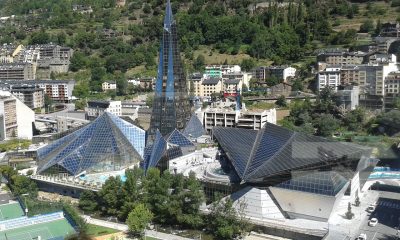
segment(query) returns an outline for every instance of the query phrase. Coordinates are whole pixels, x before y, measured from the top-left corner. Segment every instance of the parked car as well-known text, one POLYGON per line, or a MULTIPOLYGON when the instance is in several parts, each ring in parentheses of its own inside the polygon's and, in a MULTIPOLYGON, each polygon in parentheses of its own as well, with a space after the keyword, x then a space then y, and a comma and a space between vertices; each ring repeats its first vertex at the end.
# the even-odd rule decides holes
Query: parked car
POLYGON ((370 205, 369 207, 368 205, 367 212, 371 213, 375 211, 375 205, 370 205))
POLYGON ((355 240, 367 240, 367 235, 365 233, 361 233, 355 240))
POLYGON ((372 218, 371 220, 370 218, 368 225, 372 227, 376 226, 378 223, 378 219, 376 218, 372 218))

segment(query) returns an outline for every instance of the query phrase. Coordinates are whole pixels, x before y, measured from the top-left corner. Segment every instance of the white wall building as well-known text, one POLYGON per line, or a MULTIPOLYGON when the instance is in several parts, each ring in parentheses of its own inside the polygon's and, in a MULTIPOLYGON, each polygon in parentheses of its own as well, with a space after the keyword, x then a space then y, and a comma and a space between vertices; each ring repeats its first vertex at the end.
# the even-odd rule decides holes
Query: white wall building
POLYGON ((107 82, 103 82, 102 85, 102 90, 104 91, 113 90, 117 89, 117 85, 116 82, 115 82, 105 81, 107 82))
POLYGON ((28 139, 32 139, 33 135, 33 124, 35 120, 35 115, 33 110, 32 110, 18 99, 8 92, 4 91, 0 91, 0 140, 6 140, 14 138, 28 139))
POLYGON ((88 101, 87 106, 85 109, 85 118, 88 120, 93 120, 104 113, 104 112, 108 112, 118 116, 122 116, 122 105, 121 101, 108 101, 90 100, 92 101, 88 101))
POLYGON ((340 66, 327 66, 324 70, 318 73, 317 78, 317 87, 319 91, 323 89, 323 88, 330 87, 335 90, 338 88, 336 87, 340 85, 341 76, 340 72, 341 68, 340 66))

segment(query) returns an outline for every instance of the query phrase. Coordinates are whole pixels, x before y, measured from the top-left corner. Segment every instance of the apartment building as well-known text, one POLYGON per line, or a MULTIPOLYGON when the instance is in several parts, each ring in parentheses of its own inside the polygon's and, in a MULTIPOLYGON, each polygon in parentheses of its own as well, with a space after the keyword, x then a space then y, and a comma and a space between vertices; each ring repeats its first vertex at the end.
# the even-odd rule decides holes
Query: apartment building
POLYGON ((205 73, 204 73, 206 78, 218 77, 221 78, 223 74, 238 72, 241 72, 241 67, 238 65, 207 65, 205 68, 205 73))
POLYGON ((245 128, 249 129, 258 130, 262 128, 268 122, 276 124, 276 109, 264 110, 256 111, 236 110, 224 108, 207 108, 203 113, 204 127, 207 132, 212 134, 212 130, 214 126, 228 127, 245 128))
POLYGON ((13 85, 9 91, 17 98, 27 106, 32 109, 39 109, 44 107, 44 89, 41 88, 37 85, 13 85))
POLYGON ((0 80, 34 80, 36 76, 35 77, 36 70, 33 64, 29 63, 6 63, 0 65, 0 80))
POLYGON ((105 91, 111 90, 115 90, 117 89, 117 85, 115 81, 105 81, 107 82, 103 82, 102 85, 102 90, 105 91))
POLYGON ((365 61, 366 56, 367 58, 367 53, 363 52, 350 52, 346 50, 343 50, 339 49, 336 51, 328 51, 318 54, 317 59, 318 62, 325 62, 326 64, 333 65, 356 65, 363 64, 365 61))
POLYGON ((32 139, 33 135, 33 124, 35 120, 35 115, 33 111, 9 92, 5 91, 0 91, 0 141, 15 138, 28 139, 32 139))
POLYGON ((14 59, 16 55, 18 55, 22 48, 22 45, 3 44, 3 45, 0 46, 0 64, 5 63, 12 63, 16 61, 14 59))
MULTIPOLYGON (((213 77, 212 78, 208 78, 203 80, 202 82, 202 86, 203 90, 202 93, 204 94, 200 95, 206 97, 211 97, 212 94, 217 93, 221 93, 223 89, 222 80, 221 78, 213 77)), ((200 92, 201 94, 201 91, 200 92)))
POLYGON ((195 96, 204 96, 203 93, 202 80, 203 82, 203 75, 200 73, 193 73, 190 77, 189 87, 189 91, 195 96))
POLYGON ((340 85, 341 73, 341 67, 337 65, 329 65, 322 71, 318 72, 317 77, 317 88, 320 92, 323 88, 329 87, 335 90, 336 90, 339 85, 340 85))
POLYGON ((290 78, 295 77, 297 69, 289 66, 263 66, 257 68, 253 70, 253 74, 256 79, 260 80, 264 80, 264 81, 272 77, 272 76, 276 78, 281 81, 285 82, 290 78))
POLYGON ((386 95, 392 95, 399 96, 400 94, 400 72, 393 72, 389 74, 388 75, 385 80, 385 91, 386 95))
POLYGON ((121 101, 105 101, 95 100, 91 100, 87 102, 87 106, 85 109, 85 116, 86 120, 93 120, 104 113, 104 112, 108 112, 118 116, 122 116, 122 106, 121 101))
POLYGON ((342 109, 350 110, 354 110, 359 105, 359 101, 360 89, 358 86, 343 86, 345 87, 340 87, 338 91, 336 93, 336 102, 337 106, 344 108, 342 109))

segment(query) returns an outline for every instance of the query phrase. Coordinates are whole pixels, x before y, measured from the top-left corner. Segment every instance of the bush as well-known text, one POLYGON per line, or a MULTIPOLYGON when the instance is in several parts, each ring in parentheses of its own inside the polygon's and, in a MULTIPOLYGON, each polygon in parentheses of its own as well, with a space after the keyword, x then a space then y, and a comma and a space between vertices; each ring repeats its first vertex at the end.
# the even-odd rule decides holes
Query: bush
POLYGON ((65 214, 69 217, 71 221, 73 221, 72 225, 73 224, 78 227, 80 231, 82 231, 86 230, 86 223, 84 219, 80 216, 77 210, 73 207, 69 205, 65 204, 63 204, 63 210, 65 214))

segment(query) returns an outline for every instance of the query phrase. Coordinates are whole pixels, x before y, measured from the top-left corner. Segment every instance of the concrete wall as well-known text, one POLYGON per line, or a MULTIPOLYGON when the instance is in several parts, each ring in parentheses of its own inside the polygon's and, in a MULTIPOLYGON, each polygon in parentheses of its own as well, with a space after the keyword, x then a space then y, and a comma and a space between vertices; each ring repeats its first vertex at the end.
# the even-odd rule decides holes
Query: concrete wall
POLYGON ((335 196, 329 196, 309 193, 279 188, 274 187, 270 187, 271 191, 283 210, 287 212, 291 217, 298 218, 304 218, 322 221, 326 221, 329 217, 331 213, 337 199, 335 196))
POLYGON ((17 123, 18 127, 18 138, 27 139, 32 139, 33 135, 33 123, 35 120, 35 114, 33 110, 32 110, 18 99, 16 98, 15 97, 16 101, 17 123))

